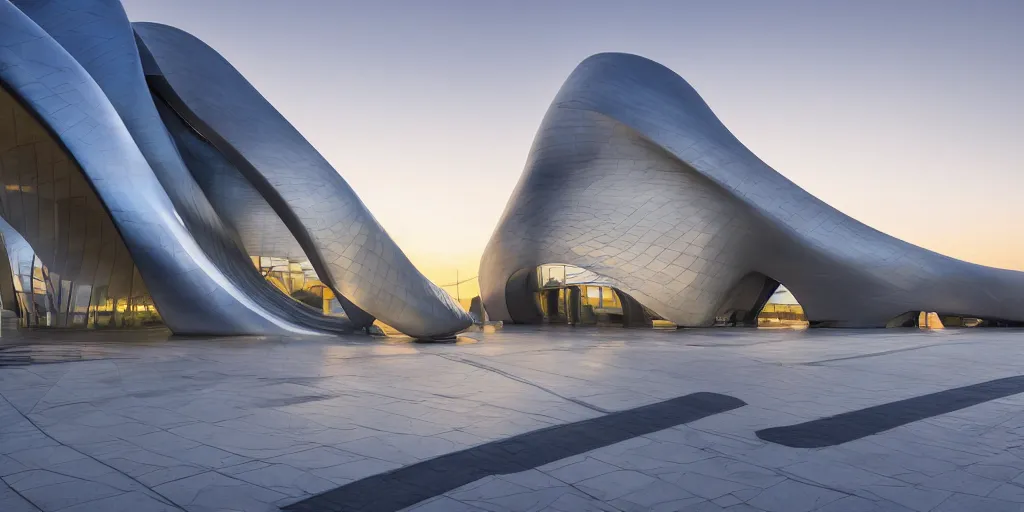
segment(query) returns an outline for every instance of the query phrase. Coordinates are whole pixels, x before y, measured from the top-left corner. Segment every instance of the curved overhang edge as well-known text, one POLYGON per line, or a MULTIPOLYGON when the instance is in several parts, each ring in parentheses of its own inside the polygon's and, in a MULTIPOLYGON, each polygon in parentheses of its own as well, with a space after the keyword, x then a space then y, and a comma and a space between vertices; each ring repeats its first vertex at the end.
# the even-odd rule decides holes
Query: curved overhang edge
MULTIPOLYGON (((337 294, 362 310, 412 336, 422 338, 444 337, 459 332, 472 324, 472 318, 442 290, 432 283, 413 265, 376 221, 371 213, 337 171, 331 168, 331 176, 340 180, 361 212, 376 226, 377 236, 385 236, 404 266, 413 273, 404 277, 418 282, 401 286, 423 288, 422 300, 434 303, 415 306, 420 310, 418 314, 428 319, 422 324, 414 325, 393 320, 387 311, 374 311, 361 305, 343 289, 339 289, 336 282, 331 283, 337 294)), ((225 138, 188 105, 188 101, 177 93, 167 79, 165 72, 149 48, 150 55, 143 57, 145 71, 154 76, 161 75, 169 97, 176 98, 173 105, 202 136, 207 138, 241 170, 246 170, 245 176, 255 185, 274 208, 315 265, 318 260, 322 263, 326 260, 319 254, 318 246, 307 233, 303 222, 292 212, 287 200, 279 195, 271 184, 241 150, 225 138)), ((135 22, 134 26, 141 46, 146 45, 146 30, 186 38, 192 44, 201 45, 204 52, 209 52, 219 65, 224 66, 256 94, 269 113, 286 126, 298 141, 301 136, 238 72, 235 68, 213 49, 190 34, 174 27, 155 23, 135 22)), ((331 272, 320 272, 331 267, 325 264, 316 270, 332 281, 336 279, 331 272)), ((317 159, 324 159, 310 146, 317 159)), ((330 167, 325 160, 321 164, 330 167)))

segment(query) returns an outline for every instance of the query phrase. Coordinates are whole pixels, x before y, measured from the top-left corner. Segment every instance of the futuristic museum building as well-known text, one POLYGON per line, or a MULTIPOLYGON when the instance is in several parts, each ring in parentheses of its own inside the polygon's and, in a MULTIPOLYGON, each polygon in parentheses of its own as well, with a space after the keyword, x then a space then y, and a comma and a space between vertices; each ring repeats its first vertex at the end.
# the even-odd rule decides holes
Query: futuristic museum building
POLYGON ((471 325, 470 316, 446 293, 423 276, 384 231, 340 174, 218 53, 193 36, 172 27, 150 23, 130 23, 118 0, 0 0, 0 232, 7 257, 0 259, 0 297, 6 315, 15 314, 22 326, 77 327, 119 327, 163 323, 176 334, 297 334, 342 333, 367 327, 376 319, 408 335, 421 338, 446 337, 471 325))
POLYGON ((683 327, 752 323, 781 283, 797 298, 811 326, 858 327, 904 326, 936 314, 948 325, 1024 325, 1024 273, 981 266, 950 258, 898 240, 852 219, 809 194, 760 160, 730 133, 687 81, 662 65, 634 55, 608 53, 592 56, 579 65, 561 88, 542 121, 522 175, 484 252, 479 275, 482 302, 490 319, 519 323, 554 321, 585 322, 601 316, 623 325, 647 325, 664 320, 683 327))
MULTIPOLYGON (((0 238, 7 257, 0 257, 0 302, 4 325, 13 317, 23 327, 108 328, 163 324, 176 334, 229 335, 341 334, 369 327, 376 320, 415 338, 446 338, 470 326, 473 320, 451 296, 423 276, 378 223, 346 181, 280 113, 221 55, 193 36, 167 25, 130 22, 118 0, 0 0, 0 238)), ((912 325, 935 314, 951 325, 1024 325, 1024 274, 966 263, 897 240, 849 218, 801 189, 758 159, 735 138, 683 78, 657 63, 630 54, 599 54, 584 61, 569 77, 545 116, 521 178, 483 255, 479 276, 481 299, 474 302, 476 317, 518 323, 561 321, 650 326, 664 321, 678 326, 753 325, 782 285, 800 300, 801 317, 818 326, 853 327, 912 325)), ((776 307, 777 318, 797 313, 776 307)))

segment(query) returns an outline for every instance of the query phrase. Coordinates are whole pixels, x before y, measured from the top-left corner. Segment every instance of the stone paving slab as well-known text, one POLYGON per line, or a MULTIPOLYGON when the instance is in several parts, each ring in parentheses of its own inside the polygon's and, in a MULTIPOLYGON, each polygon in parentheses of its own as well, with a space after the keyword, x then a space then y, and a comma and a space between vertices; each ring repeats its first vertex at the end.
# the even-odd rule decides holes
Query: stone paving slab
POLYGON ((0 348, 0 511, 277 510, 371 477, 531 432, 590 420, 695 393, 714 393, 736 398, 747 405, 688 423, 646 433, 521 471, 488 475, 413 505, 408 510, 828 511, 1024 511, 1024 395, 1006 394, 920 419, 834 446, 799 449, 762 440, 755 432, 808 422, 1024 374, 1024 331, 1008 329, 884 330, 778 330, 722 329, 667 331, 610 329, 512 328, 494 333, 473 333, 452 344, 418 344, 402 338, 265 338, 179 339, 160 331, 62 334, 51 338, 36 336, 0 348))

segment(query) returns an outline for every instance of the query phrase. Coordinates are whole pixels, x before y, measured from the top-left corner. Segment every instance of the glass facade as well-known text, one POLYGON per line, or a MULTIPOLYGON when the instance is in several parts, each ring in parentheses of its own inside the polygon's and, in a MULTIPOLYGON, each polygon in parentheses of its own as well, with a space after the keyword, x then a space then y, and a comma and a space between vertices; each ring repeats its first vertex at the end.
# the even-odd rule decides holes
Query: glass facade
POLYGON ((17 312, 20 325, 26 327, 90 328, 129 327, 160 324, 161 319, 125 245, 108 214, 79 168, 43 127, 7 92, 0 90, 0 230, 12 280, 2 280, 4 303, 2 308, 17 312))
MULTIPOLYGON (((622 325, 624 313, 621 295, 606 278, 595 273, 572 265, 556 264, 545 264, 536 268, 536 297, 543 320, 548 323, 563 323, 577 325, 622 325)), ((675 327, 675 325, 665 322, 652 312, 646 311, 647 315, 654 321, 656 327, 675 327)))

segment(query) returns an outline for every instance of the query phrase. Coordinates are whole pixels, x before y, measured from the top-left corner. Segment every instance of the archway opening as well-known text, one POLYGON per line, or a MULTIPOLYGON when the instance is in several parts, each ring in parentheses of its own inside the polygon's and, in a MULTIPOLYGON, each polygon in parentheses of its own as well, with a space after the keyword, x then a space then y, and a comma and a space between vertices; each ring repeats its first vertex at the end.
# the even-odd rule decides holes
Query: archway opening
POLYGON ((774 279, 758 272, 753 272, 740 279, 723 301, 716 315, 714 326, 758 327, 771 328, 803 328, 809 325, 802 307, 790 290, 774 279))
MULTIPOLYGON (((529 283, 518 283, 525 277, 518 271, 509 281, 509 287, 523 288, 528 294, 510 295, 507 288, 506 299, 527 303, 535 308, 536 312, 532 322, 521 322, 528 323, 558 324, 583 326, 647 327, 673 329, 677 326, 643 305, 627 293, 615 287, 609 279, 586 269, 566 264, 542 264, 529 273, 529 283)), ((520 322, 520 317, 529 316, 520 312, 518 316, 511 312, 525 309, 523 304, 514 304, 509 300, 508 305, 513 319, 520 322)))
POLYGON ((780 283, 761 309, 757 316, 757 328, 804 328, 810 326, 802 306, 790 290, 780 283))
POLYGON ((310 261, 291 258, 260 256, 250 256, 253 263, 263 277, 279 291, 290 298, 320 311, 325 315, 340 316, 347 316, 337 297, 330 288, 321 282, 310 261))

